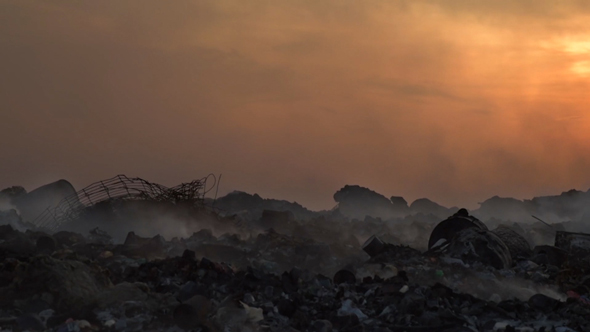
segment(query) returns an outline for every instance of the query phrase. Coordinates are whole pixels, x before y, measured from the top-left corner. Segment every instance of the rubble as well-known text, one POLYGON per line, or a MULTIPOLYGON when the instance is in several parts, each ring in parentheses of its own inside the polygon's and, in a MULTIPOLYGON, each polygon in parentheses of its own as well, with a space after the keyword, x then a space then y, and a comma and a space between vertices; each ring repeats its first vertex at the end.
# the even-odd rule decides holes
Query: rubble
MULTIPOLYGON (((201 223, 185 236, 172 237, 144 232, 137 221, 128 221, 123 236, 112 236, 108 221, 83 233, 67 229, 18 229, 9 225, 0 225, 0 326, 1 330, 30 331, 168 331, 255 332, 436 331, 590 331, 590 269, 586 266, 588 234, 557 231, 554 246, 530 243, 526 235, 535 230, 529 225, 490 227, 462 209, 437 224, 414 219, 384 220, 370 217, 352 221, 329 215, 302 219, 287 210, 263 209, 259 218, 242 221, 239 227, 229 227, 231 220, 209 211, 223 227, 201 223)), ((169 203, 143 199, 138 206, 158 205, 173 206, 169 203)), ((110 207, 125 208, 129 202, 110 207)))
POLYGON ((380 254, 386 250, 386 247, 382 240, 377 237, 373 235, 366 241, 362 248, 369 256, 374 257, 380 254))
MULTIPOLYGON (((4 328, 60 331, 74 328, 111 329, 122 331, 161 330, 228 331, 350 331, 447 330, 468 329, 488 331, 499 331, 528 326, 542 325, 580 330, 588 328, 584 315, 590 313, 590 308, 583 301, 588 294, 570 293, 571 301, 535 293, 525 300, 510 298, 507 294, 484 297, 483 290, 461 293, 474 270, 500 285, 516 276, 504 277, 500 274, 486 274, 485 266, 473 269, 436 259, 410 248, 385 243, 383 252, 361 263, 337 271, 332 279, 308 269, 276 268, 293 252, 277 257, 267 253, 305 244, 271 231, 251 242, 240 240, 235 245, 247 247, 249 243, 277 265, 266 272, 252 266, 239 268, 200 256, 190 249, 184 249, 180 255, 153 259, 149 250, 136 250, 156 240, 129 233, 126 243, 119 245, 97 241, 96 237, 86 236, 84 241, 70 241, 67 250, 58 248, 50 254, 5 260, 0 269, 6 277, 1 288, 2 309, 16 319, 0 322, 4 328), (114 254, 101 256, 106 251, 114 254), (558 311, 563 317, 552 313, 558 311)), ((169 241, 159 238, 162 250, 166 251, 175 246, 178 253, 189 241, 169 241)), ((205 232, 193 235, 193 240, 203 242, 220 240, 205 232)), ((542 271, 541 265, 521 265, 513 271, 542 271)), ((55 241, 61 245, 64 239, 77 238, 71 234, 61 233, 55 241)), ((494 233, 468 227, 465 231, 494 233)), ((329 251, 323 259, 330 262, 329 251)))

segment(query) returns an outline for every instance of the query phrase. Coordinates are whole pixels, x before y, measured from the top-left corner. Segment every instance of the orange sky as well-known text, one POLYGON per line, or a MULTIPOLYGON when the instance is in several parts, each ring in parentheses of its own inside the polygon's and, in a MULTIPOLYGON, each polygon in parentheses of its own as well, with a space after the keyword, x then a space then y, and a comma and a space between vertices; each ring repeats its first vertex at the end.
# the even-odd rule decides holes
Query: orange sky
POLYGON ((403 196, 409 201, 425 196, 445 205, 477 207, 477 203, 493 195, 527 198, 574 189, 588 190, 590 181, 590 1, 508 0, 317 1, 313 0, 256 1, 228 0, 204 1, 50 1, 0 0, 0 138, 3 144, 0 168, 0 187, 22 184, 29 190, 62 177, 79 187, 122 173, 171 186, 213 173, 223 173, 221 195, 235 189, 298 202, 312 209, 333 207, 332 195, 345 184, 360 184, 388 196, 403 196))

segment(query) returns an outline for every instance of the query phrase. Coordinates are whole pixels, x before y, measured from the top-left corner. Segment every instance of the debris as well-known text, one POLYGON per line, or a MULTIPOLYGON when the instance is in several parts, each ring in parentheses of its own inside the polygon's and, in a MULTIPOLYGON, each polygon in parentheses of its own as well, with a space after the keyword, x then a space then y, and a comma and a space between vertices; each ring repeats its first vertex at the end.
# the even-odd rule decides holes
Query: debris
POLYGON ((333 279, 335 284, 337 285, 345 283, 352 284, 356 283, 356 277, 354 273, 346 269, 342 269, 344 270, 340 270, 335 274, 333 279))
MULTIPOLYGON (((113 237, 108 227, 99 224, 83 231, 84 236, 67 227, 59 232, 31 230, 25 232, 8 225, 0 225, 0 324, 1 330, 60 331, 170 331, 252 332, 441 331, 582 331, 590 329, 590 275, 584 264, 586 234, 558 231, 555 246, 538 246, 532 251, 522 235, 532 230, 532 225, 498 227, 492 231, 463 209, 440 223, 430 217, 384 220, 370 217, 348 222, 332 210, 321 217, 302 220, 297 213, 284 213, 270 202, 261 202, 258 218, 243 220, 240 228, 226 228, 194 218, 196 227, 175 238, 147 233, 134 219, 124 226, 125 232, 113 237), (357 240, 367 238, 362 247, 357 240), (274 227, 264 229, 265 223, 274 227)), ((102 209, 105 203, 115 216, 127 204, 142 208, 170 206, 138 194, 99 202, 89 206, 81 199, 84 209, 102 209)), ((392 198, 386 206, 408 207, 402 198, 392 198)), ((157 196, 183 204, 182 196, 165 196, 157 196)), ((114 184, 95 187, 101 195, 114 184)), ((159 187, 151 187, 140 192, 155 194, 159 187)), ((506 223, 493 222, 494 227, 506 223)))
POLYGON ((513 230, 506 226, 500 226, 493 230, 493 233, 497 235, 508 248, 511 256, 514 261, 518 258, 523 259, 529 258, 532 253, 530 245, 526 239, 522 236, 513 230))
POLYGON ((42 235, 37 239, 36 244, 36 251, 39 253, 48 253, 50 254, 55 251, 58 247, 57 241, 51 236, 47 235, 42 235))
POLYGON ((458 232, 453 238, 446 252, 450 257, 457 258, 468 264, 479 263, 493 267, 497 269, 504 269, 512 267, 512 260, 509 249, 499 237, 492 232, 482 229, 473 227, 466 228, 458 232))
POLYGON ((566 250, 553 246, 545 245, 536 246, 533 250, 533 254, 530 260, 540 265, 552 265, 558 267, 560 267, 567 261, 568 253, 566 250))
POLYGON ((554 310, 560 302, 558 300, 554 299, 542 294, 535 294, 530 298, 528 302, 531 307, 538 309, 544 312, 549 312, 554 310))
POLYGON ((385 251, 386 248, 385 245, 377 236, 373 235, 363 244, 362 248, 370 257, 374 257, 385 251))
POLYGON ((206 297, 199 295, 195 295, 195 296, 177 306, 176 307, 173 312, 173 318, 175 323, 180 327, 186 330, 189 330, 193 328, 207 324, 208 316, 211 310, 211 302, 206 297))
POLYGON ((569 258, 567 259, 575 263, 585 263, 585 265, 590 266, 590 234, 582 233, 577 233, 561 231, 557 231, 555 239, 555 247, 562 249, 567 251, 569 258))
POLYGON ((61 225, 77 221, 87 207, 98 205, 103 202, 118 200, 149 200, 155 202, 170 202, 176 204, 185 203, 203 205, 207 178, 196 180, 170 188, 138 178, 130 178, 124 175, 118 175, 113 178, 96 182, 77 192, 68 181, 62 180, 37 189, 27 194, 17 201, 17 206, 22 210, 29 211, 25 220, 29 220, 39 227, 55 230, 61 225))
POLYGON ((343 302, 341 307, 337 312, 338 316, 343 316, 354 315, 358 317, 359 321, 363 321, 369 317, 363 313, 350 299, 348 299, 343 302))
POLYGON ((450 217, 440 223, 432 230, 428 245, 428 249, 437 248, 449 243, 456 234, 465 229, 472 228, 487 230, 487 226, 476 218, 468 215, 467 209, 461 209, 450 217))

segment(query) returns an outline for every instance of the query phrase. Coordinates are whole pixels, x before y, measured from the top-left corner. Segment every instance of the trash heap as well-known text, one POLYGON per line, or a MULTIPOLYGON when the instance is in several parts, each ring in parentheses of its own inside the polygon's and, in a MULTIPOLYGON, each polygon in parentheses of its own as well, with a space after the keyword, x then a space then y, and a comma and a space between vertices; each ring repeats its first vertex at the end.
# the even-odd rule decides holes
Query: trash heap
MULTIPOLYGON (((108 233, 96 227, 85 235, 64 230, 55 233, 34 229, 19 230, 6 221, 0 228, 0 328, 4 331, 188 331, 236 332, 240 331, 315 332, 380 331, 590 331, 590 235, 557 231, 555 245, 529 246, 526 227, 502 226, 492 230, 462 209, 434 226, 404 225, 409 229, 431 229, 427 250, 420 250, 396 242, 407 230, 396 233, 378 221, 367 221, 367 229, 376 232, 360 244, 357 237, 363 225, 319 219, 302 222, 278 213, 265 213, 261 225, 274 226, 272 218, 279 218, 285 225, 250 234, 228 233, 216 236, 211 230, 205 228, 185 238, 144 237, 130 231, 123 243, 115 243, 108 233)), ((256 229, 257 225, 250 224, 245 229, 256 229)))

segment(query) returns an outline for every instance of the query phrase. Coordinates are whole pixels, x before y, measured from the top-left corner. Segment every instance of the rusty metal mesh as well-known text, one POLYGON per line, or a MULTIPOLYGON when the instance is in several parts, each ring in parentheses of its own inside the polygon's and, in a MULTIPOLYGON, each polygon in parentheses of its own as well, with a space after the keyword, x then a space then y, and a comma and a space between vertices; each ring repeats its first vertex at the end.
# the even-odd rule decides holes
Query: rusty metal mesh
MULTIPOLYGON (((213 175, 207 177, 170 188, 138 178, 130 178, 124 175, 118 175, 112 178, 96 182, 73 194, 63 199, 56 207, 48 209, 35 219, 33 223, 39 227, 49 229, 55 229, 63 224, 77 219, 85 208, 101 202, 114 199, 127 200, 150 200, 177 204, 183 202, 202 206, 207 192, 207 179, 213 175)), ((212 178, 216 181, 215 177, 212 178)))

